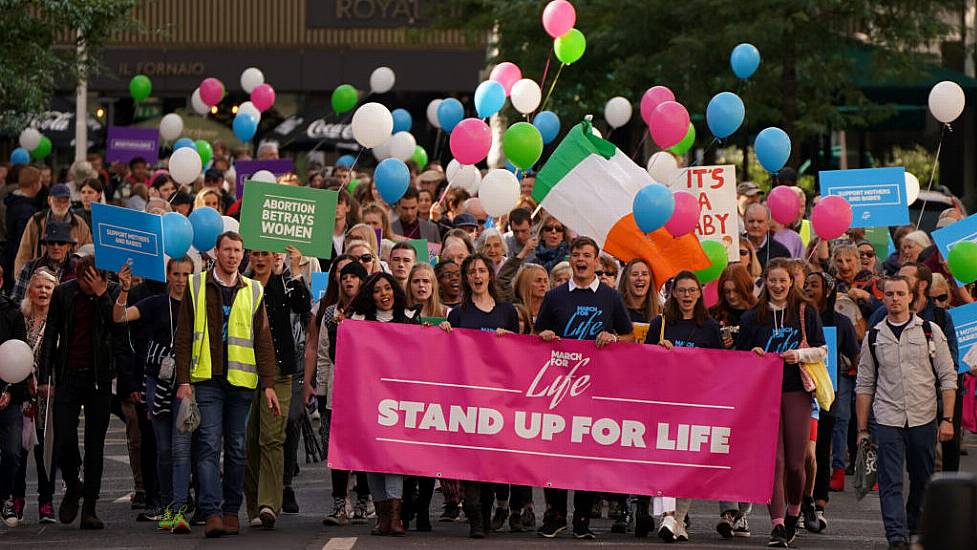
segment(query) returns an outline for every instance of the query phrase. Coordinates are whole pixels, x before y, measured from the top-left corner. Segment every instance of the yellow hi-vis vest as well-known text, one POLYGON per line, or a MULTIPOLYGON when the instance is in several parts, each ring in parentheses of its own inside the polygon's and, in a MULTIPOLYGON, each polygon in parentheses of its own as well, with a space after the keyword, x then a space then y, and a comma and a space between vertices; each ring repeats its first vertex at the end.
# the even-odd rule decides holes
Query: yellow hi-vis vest
MULTIPOLYGON (((254 280, 241 276, 244 287, 237 292, 232 304, 227 324, 227 381, 234 386, 255 389, 258 383, 258 378, 254 344, 253 318, 259 307, 263 294, 262 284, 254 280)), ((212 379, 211 353, 207 319, 205 272, 190 277, 191 295, 194 308, 194 318, 192 360, 190 375, 191 383, 212 379)))

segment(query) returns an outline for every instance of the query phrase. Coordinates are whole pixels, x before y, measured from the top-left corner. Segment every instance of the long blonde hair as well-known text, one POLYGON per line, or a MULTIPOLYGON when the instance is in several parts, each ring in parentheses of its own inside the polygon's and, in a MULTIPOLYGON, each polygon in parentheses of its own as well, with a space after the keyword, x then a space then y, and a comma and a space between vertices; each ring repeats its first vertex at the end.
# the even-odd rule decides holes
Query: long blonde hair
POLYGON ((517 303, 524 305, 532 312, 537 311, 540 304, 533 303, 532 290, 532 280, 536 273, 541 272, 544 278, 548 280, 548 275, 544 267, 540 265, 532 263, 522 265, 514 278, 513 286, 517 303))
POLYGON ((441 304, 439 295, 438 280, 433 268, 428 263, 419 263, 414 265, 410 272, 406 285, 407 301, 409 307, 413 307, 419 304, 423 304, 420 314, 423 317, 440 317, 444 314, 445 307, 441 304), (432 290, 431 296, 426 300, 422 302, 418 300, 414 297, 411 283, 416 273, 423 271, 428 273, 431 278, 432 290))
POLYGON ((370 225, 363 223, 358 223, 348 230, 346 234, 348 240, 358 240, 365 241, 374 254, 379 254, 380 250, 379 243, 375 231, 370 225))
POLYGON ((223 214, 221 202, 221 194, 215 188, 209 187, 203 187, 195 196, 193 206, 194 209, 200 208, 205 206, 204 197, 208 194, 214 194, 217 199, 218 206, 217 211, 223 214))
POLYGON ((627 307, 631 308, 630 304, 634 302, 640 303, 638 309, 643 312, 648 322, 659 315, 662 309, 658 299, 657 284, 651 267, 644 259, 632 259, 626 264, 622 270, 618 284, 618 288, 622 296, 627 307), (635 295, 629 280, 629 273, 639 263, 644 265, 649 270, 650 280, 646 295, 642 299, 635 295))

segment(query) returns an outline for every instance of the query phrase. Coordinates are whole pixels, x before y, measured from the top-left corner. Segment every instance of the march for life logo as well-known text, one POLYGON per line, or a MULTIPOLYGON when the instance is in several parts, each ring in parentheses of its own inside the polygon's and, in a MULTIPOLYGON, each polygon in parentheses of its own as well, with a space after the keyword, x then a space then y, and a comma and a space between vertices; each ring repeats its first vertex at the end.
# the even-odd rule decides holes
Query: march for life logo
POLYGON ((603 310, 596 306, 577 306, 577 310, 569 319, 563 330, 563 337, 567 338, 584 339, 593 339, 602 331, 604 326, 603 318, 603 310))

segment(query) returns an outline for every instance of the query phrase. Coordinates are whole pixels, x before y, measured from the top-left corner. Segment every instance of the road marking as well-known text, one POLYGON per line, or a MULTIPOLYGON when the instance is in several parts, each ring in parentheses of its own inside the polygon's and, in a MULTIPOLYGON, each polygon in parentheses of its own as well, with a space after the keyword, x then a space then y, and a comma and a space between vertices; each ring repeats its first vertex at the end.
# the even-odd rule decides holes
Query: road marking
POLYGON ((322 548, 322 550, 351 550, 354 546, 357 540, 357 537, 348 537, 346 538, 334 538, 329 540, 322 548))
POLYGON ((113 501, 113 503, 120 503, 131 502, 132 494, 133 493, 128 493, 118 498, 113 501))

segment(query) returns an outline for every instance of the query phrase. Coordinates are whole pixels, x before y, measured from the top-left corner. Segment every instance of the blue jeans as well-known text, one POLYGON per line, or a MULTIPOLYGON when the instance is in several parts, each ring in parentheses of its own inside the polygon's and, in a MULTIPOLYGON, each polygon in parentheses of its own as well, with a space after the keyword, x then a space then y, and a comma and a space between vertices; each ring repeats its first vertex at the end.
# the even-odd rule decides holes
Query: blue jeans
POLYGON ((874 424, 874 435, 878 448, 878 480, 882 514, 887 539, 890 543, 910 540, 910 535, 918 531, 922 504, 926 485, 934 471, 937 425, 935 421, 912 428, 901 428, 874 424), (903 496, 903 469, 908 469, 910 485, 908 498, 904 505, 903 496))
POLYGON ((0 501, 5 501, 12 496, 13 489, 21 458, 23 421, 22 404, 18 402, 11 402, 4 409, 0 410, 0 501))
MULTIPOLYGON (((160 502, 163 506, 170 506, 174 512, 178 511, 187 503, 190 478, 191 448, 191 434, 181 432, 177 429, 176 420, 181 401, 173 397, 171 414, 153 415, 149 412, 155 436, 157 452, 157 474, 159 482, 160 502)), ((155 396, 156 382, 154 378, 146 376, 146 387, 147 407, 152 411, 152 400, 155 396)))
POLYGON ((367 475, 371 493, 373 497, 374 502, 379 502, 391 499, 398 499, 402 498, 403 492, 403 476, 398 474, 391 474, 368 472, 367 475))
POLYGON ((248 415, 255 390, 234 387, 223 378, 204 381, 194 384, 194 391, 201 417, 201 424, 194 433, 194 441, 198 448, 197 473, 199 488, 199 498, 198 507, 204 517, 211 517, 222 513, 236 515, 242 505, 245 462, 245 440, 248 415), (222 477, 220 466, 221 445, 222 435, 224 459, 222 477))
POLYGON ((838 380, 838 389, 835 403, 831 409, 831 413, 834 417, 835 421, 832 433, 832 458, 831 465, 832 469, 845 469, 848 452, 848 430, 852 409, 853 391, 856 378, 846 375, 841 375, 838 380))

